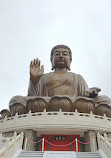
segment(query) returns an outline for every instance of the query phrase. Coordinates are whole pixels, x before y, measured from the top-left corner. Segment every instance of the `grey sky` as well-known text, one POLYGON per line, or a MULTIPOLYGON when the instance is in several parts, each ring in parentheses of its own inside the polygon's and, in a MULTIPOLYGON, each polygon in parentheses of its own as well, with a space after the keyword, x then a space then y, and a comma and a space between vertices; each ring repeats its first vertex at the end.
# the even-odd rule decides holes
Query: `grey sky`
POLYGON ((111 97, 111 63, 111 7, 111 0, 0 0, 0 111, 4 108, 8 108, 8 103, 11 98, 16 95, 27 95, 27 92, 29 80, 29 65, 31 60, 38 57, 45 66, 45 73, 49 72, 51 71, 50 56, 50 52, 52 47, 58 44, 64 44, 68 45, 71 49, 73 53, 73 60, 71 66, 71 71, 81 74, 85 79, 89 86, 90 87, 95 86, 100 87, 103 91, 99 94, 104 94, 111 97))

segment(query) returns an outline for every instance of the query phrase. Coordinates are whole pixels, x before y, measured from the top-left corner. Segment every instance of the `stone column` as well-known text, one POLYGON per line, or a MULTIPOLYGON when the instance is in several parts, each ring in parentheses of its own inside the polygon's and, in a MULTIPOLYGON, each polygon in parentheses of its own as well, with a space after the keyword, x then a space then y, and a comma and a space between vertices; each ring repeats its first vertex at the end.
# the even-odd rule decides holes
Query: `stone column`
MULTIPOLYGON (((25 139, 26 137, 33 142, 37 141, 36 140, 36 133, 38 132, 36 132, 31 129, 27 129, 25 133, 25 139)), ((30 143, 32 142, 27 141, 26 147, 26 151, 35 151, 35 148, 36 144, 34 143, 30 143)), ((25 140, 24 144, 25 146, 26 138, 25 140)))
POLYGON ((95 131, 87 131, 86 133, 85 131, 84 138, 85 142, 89 142, 92 141, 93 138, 94 142, 89 143, 91 144, 86 144, 85 147, 85 151, 88 152, 96 152, 97 150, 97 144, 96 135, 95 131))

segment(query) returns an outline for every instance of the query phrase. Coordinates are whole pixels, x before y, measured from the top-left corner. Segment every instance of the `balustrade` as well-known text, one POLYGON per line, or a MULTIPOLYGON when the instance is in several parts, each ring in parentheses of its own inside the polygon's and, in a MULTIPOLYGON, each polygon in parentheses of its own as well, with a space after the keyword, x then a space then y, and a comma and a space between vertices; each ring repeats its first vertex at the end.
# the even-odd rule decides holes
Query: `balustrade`
POLYGON ((98 133, 97 135, 98 145, 99 149, 102 149, 107 156, 109 158, 111 158, 111 139, 109 138, 108 137, 106 133, 103 135, 105 136, 103 136, 98 133))
POLYGON ((3 138, 2 141, 4 141, 5 139, 6 142, 2 148, 1 147, 0 154, 0 158, 11 158, 12 157, 14 153, 17 153, 15 152, 19 149, 22 149, 23 137, 23 132, 20 134, 18 136, 16 132, 14 132, 13 136, 8 138, 3 138))

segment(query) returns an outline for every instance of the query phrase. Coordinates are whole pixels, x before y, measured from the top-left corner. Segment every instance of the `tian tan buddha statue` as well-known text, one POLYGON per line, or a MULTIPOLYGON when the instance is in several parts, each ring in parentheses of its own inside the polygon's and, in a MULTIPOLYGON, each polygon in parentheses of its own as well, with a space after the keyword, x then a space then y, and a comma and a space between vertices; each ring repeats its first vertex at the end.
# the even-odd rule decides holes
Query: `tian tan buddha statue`
MULTIPOLYGON (((72 54, 71 50, 68 46, 62 45, 58 45, 51 49, 51 55, 50 59, 52 64, 52 72, 45 74, 44 73, 44 68, 43 64, 42 67, 39 59, 34 59, 30 64, 30 80, 28 92, 28 96, 25 97, 21 96, 16 96, 11 99, 9 103, 9 107, 10 111, 7 111, 8 114, 12 116, 16 114, 16 113, 21 114, 26 113, 30 110, 33 112, 40 112, 44 110, 45 109, 48 111, 59 111, 60 107, 64 112, 72 112, 76 109, 80 112, 84 113, 88 113, 91 111, 95 114, 99 115, 103 115, 105 114, 109 117, 111 117, 111 99, 106 96, 98 96, 99 91, 101 91, 101 89, 96 87, 90 88, 89 88, 87 84, 81 75, 70 72, 70 66, 72 59, 72 54)), ((6 113, 2 111, 1 113, 3 117, 6 113)))

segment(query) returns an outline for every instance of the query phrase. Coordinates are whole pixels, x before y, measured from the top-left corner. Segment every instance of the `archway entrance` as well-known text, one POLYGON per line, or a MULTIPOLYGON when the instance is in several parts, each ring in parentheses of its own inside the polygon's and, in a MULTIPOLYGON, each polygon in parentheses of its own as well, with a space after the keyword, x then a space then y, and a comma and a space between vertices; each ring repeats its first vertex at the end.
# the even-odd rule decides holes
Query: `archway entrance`
MULTIPOLYGON (((76 138, 79 139, 79 135, 42 135, 41 138, 42 139, 44 138, 46 141, 44 141, 44 151, 76 151, 76 142, 75 142, 71 144, 71 142, 73 142, 76 138), (70 144, 66 146, 63 146, 67 144, 70 144), (64 145, 62 146, 56 146, 58 145, 64 145), (47 140, 49 142, 46 142, 47 140)), ((80 147, 78 142, 78 151, 80 151, 80 147)), ((41 151, 42 149, 42 141, 41 143, 41 151)))

